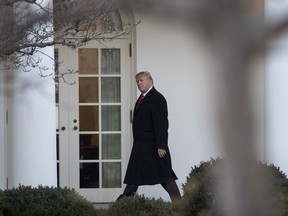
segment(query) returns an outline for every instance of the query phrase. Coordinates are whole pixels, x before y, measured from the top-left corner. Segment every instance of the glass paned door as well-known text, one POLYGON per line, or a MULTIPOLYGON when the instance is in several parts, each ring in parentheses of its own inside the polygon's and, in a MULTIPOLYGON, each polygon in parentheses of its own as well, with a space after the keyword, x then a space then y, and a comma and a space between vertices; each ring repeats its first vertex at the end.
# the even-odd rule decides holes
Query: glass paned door
POLYGON ((59 181, 60 186, 69 186, 74 188, 89 199, 95 202, 107 202, 114 201, 122 191, 122 183, 124 173, 129 156, 126 152, 130 153, 130 122, 129 120, 131 91, 130 86, 130 71, 129 43, 124 40, 119 41, 114 41, 101 46, 98 42, 90 43, 87 47, 82 47, 76 50, 72 50, 63 47, 59 48, 59 61, 63 61, 63 66, 60 64, 59 71, 65 73, 65 69, 71 71, 75 71, 78 73, 70 73, 66 80, 70 81, 70 84, 59 82, 59 130, 58 134, 59 158, 59 181), (65 98, 63 105, 61 102, 61 96, 65 98), (67 130, 61 130, 64 126, 67 130), (63 169, 67 169, 69 171, 62 171, 63 169), (60 177, 63 175, 67 175, 67 177, 60 177))
POLYGON ((120 68, 120 49, 115 49, 81 48, 78 51, 79 77, 78 75, 79 85, 79 148, 80 156, 79 158, 80 188, 121 188, 121 158, 110 158, 110 154, 106 153, 106 157, 102 157, 102 149, 110 151, 114 151, 113 139, 109 139, 109 136, 119 135, 119 140, 120 148, 117 149, 121 157, 121 89, 120 82, 121 77, 120 68), (106 135, 106 143, 102 143, 102 135, 106 135), (103 144, 110 145, 110 149, 103 147, 103 144), (97 64, 101 64, 101 70, 97 71, 100 68, 97 64))

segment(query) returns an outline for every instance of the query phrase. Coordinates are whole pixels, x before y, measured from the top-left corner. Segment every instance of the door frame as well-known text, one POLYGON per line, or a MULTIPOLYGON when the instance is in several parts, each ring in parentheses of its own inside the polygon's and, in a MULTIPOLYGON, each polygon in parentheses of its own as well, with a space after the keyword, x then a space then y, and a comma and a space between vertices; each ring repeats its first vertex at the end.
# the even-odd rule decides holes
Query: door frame
MULTIPOLYGON (((62 99, 60 105, 61 112, 59 116, 59 137, 61 133, 61 139, 59 147, 60 161, 59 165, 60 175, 60 186, 66 186, 75 188, 79 193, 91 201, 100 203, 113 201, 123 192, 123 180, 126 170, 132 144, 132 135, 130 118, 131 108, 132 101, 134 101, 132 98, 133 93, 131 83, 131 78, 133 75, 131 68, 130 44, 131 40, 128 38, 122 38, 112 42, 99 44, 96 40, 81 48, 121 48, 121 95, 121 176, 121 188, 85 188, 79 189, 79 160, 76 148, 77 144, 73 147, 69 146, 69 140, 72 134, 74 140, 79 139, 76 133, 71 132, 73 123, 72 124, 72 119, 79 119, 77 114, 78 101, 76 106, 71 106, 71 101, 78 90, 78 85, 72 85, 66 84, 66 90, 60 90, 59 98, 62 99), (61 131, 62 125, 67 129, 61 131), (67 122, 64 126, 62 122, 67 122), (65 106, 61 106, 62 102, 65 106)), ((73 51, 66 47, 58 47, 59 58, 59 62, 65 62, 61 64, 61 71, 66 71, 69 69, 78 68, 78 60, 74 59, 78 57, 77 53, 72 54, 73 51)), ((67 78, 67 82, 73 83, 73 77, 79 76, 75 74, 67 78)))

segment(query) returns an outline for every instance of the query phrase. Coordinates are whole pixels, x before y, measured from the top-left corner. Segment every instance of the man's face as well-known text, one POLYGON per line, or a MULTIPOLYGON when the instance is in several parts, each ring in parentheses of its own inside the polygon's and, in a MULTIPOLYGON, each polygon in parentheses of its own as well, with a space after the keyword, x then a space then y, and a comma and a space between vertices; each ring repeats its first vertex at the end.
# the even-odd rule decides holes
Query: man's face
POLYGON ((141 93, 143 93, 147 92, 152 85, 152 80, 147 77, 148 76, 142 75, 144 76, 138 77, 136 79, 136 83, 138 88, 141 93))

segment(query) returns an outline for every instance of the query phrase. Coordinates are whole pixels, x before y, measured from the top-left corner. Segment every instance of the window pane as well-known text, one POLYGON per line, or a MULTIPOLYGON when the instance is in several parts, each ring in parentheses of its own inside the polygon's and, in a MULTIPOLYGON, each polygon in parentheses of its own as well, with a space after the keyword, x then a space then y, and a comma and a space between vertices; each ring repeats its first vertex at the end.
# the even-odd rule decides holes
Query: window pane
POLYGON ((99 159, 99 135, 97 134, 81 134, 79 137, 80 153, 79 158, 80 160, 99 159))
POLYGON ((60 131, 59 130, 59 105, 56 105, 56 112, 55 110, 56 116, 56 132, 60 131))
POLYGON ((55 83, 55 102, 58 103, 59 103, 59 83, 55 83))
POLYGON ((120 110, 121 112, 120 106, 102 106, 102 130, 105 131, 120 131, 121 129, 121 115, 120 110))
POLYGON ((80 188, 99 188, 99 163, 80 163, 80 188))
POLYGON ((97 103, 98 101, 98 78, 94 77, 80 77, 79 80, 79 102, 82 103, 97 103))
POLYGON ((60 175, 60 171, 59 168, 60 170, 59 166, 59 162, 57 162, 57 185, 59 188, 60 184, 60 178, 59 173, 60 175))
POLYGON ((121 94, 120 89, 120 78, 118 77, 103 77, 101 80, 101 94, 102 102, 120 102, 120 98, 121 94))
POLYGON ((121 135, 119 134, 103 134, 102 137, 102 159, 121 159, 121 135))
POLYGON ((121 163, 119 162, 107 162, 102 164, 102 187, 105 188, 121 188, 121 163))
POLYGON ((98 74, 98 49, 94 48, 80 48, 78 51, 79 72, 79 74, 98 74))
POLYGON ((54 63, 55 67, 54 65, 55 75, 55 102, 58 103, 59 103, 59 79, 58 81, 59 73, 59 53, 58 49, 54 49, 54 63))
MULTIPOLYGON (((113 31, 122 31, 123 29, 123 27, 120 13, 119 12, 117 9, 115 9, 110 12, 106 13, 105 13, 101 20, 101 27, 102 31, 110 32, 113 31)), ((109 7, 111 10, 112 6, 110 1, 109 3, 104 1, 103 4, 108 3, 109 5, 105 7, 109 7)))
POLYGON ((120 74, 120 49, 102 49, 101 56, 101 68, 102 74, 120 74))
POLYGON ((80 106, 79 109, 79 114, 80 118, 79 119, 80 131, 98 131, 99 129, 99 121, 98 106, 80 106))
POLYGON ((57 134, 56 137, 56 157, 58 161, 59 159, 59 134, 57 134))

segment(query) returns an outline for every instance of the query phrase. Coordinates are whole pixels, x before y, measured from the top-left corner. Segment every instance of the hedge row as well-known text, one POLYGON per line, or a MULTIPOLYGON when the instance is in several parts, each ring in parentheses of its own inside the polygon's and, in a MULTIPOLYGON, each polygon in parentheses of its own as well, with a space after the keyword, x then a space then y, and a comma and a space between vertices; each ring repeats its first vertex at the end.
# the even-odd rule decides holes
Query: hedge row
MULTIPOLYGON (((202 162, 197 166, 192 167, 186 182, 183 186, 183 198, 181 202, 176 204, 159 199, 147 198, 138 195, 131 197, 124 198, 117 202, 113 203, 106 209, 95 209, 93 204, 78 194, 75 190, 66 188, 47 187, 41 186, 34 188, 27 186, 21 186, 8 190, 0 191, 0 216, 218 216, 227 215, 228 205, 221 209, 216 206, 224 206, 221 197, 216 196, 214 188, 217 183, 216 179, 221 179, 219 168, 224 159, 211 159, 210 161, 202 162)), ((288 215, 288 180, 285 174, 279 168, 272 165, 258 163, 256 164, 261 172, 264 180, 269 182, 273 189, 267 197, 267 202, 271 205, 273 216, 280 216, 288 215)))
POLYGON ((92 204, 78 194, 75 190, 66 188, 47 187, 41 186, 34 188, 27 186, 19 186, 19 187, 3 191, 0 191, 0 215, 7 216, 74 216, 97 216, 97 212, 92 204))

